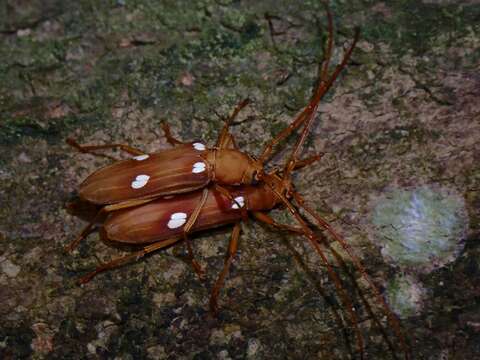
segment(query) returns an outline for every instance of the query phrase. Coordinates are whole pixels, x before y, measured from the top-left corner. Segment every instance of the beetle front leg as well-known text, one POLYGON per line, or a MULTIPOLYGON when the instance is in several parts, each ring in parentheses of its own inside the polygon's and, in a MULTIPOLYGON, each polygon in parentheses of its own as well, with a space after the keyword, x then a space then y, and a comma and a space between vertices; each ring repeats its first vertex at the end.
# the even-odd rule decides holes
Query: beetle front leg
POLYGON ((236 148, 232 135, 229 132, 229 127, 238 114, 244 107, 250 103, 250 100, 247 98, 238 103, 233 112, 228 119, 225 120, 224 126, 221 131, 219 137, 217 141, 216 147, 221 148, 236 148))
POLYGON ((275 220, 265 213, 257 211, 255 212, 251 212, 254 217, 254 218, 261 222, 262 222, 279 229, 303 235, 304 234, 304 230, 302 228, 298 227, 291 226, 289 225, 276 222, 275 220))

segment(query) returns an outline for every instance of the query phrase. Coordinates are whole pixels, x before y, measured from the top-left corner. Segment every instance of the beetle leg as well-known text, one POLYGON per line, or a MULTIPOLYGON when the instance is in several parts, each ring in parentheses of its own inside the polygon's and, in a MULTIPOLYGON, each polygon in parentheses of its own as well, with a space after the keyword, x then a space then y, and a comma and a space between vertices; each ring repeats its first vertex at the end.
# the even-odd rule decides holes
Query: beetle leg
POLYGON ((97 223, 105 214, 104 208, 102 208, 102 209, 98 211, 94 218, 90 221, 88 225, 85 226, 81 232, 74 240, 64 247, 65 251, 70 252, 75 248, 76 248, 81 241, 82 240, 86 238, 89 234, 93 232, 94 228, 94 227, 97 223))
POLYGON ((84 284, 88 282, 95 276, 99 273, 121 266, 132 261, 136 261, 148 254, 152 252, 169 246, 173 244, 178 241, 177 237, 172 239, 166 240, 155 243, 145 247, 142 250, 134 252, 125 256, 115 258, 107 263, 102 264, 98 266, 95 270, 85 275, 78 280, 78 284, 84 284))
POLYGON ((317 154, 302 160, 299 160, 295 161, 294 168, 296 170, 302 168, 311 164, 319 160, 323 157, 324 153, 321 153, 317 154))
MULTIPOLYGON (((186 255, 180 251, 180 246, 176 246, 172 248, 173 256, 182 261, 189 266, 192 266, 193 269, 201 281, 203 281, 204 276, 204 272, 201 268, 195 260, 195 264, 199 266, 194 265, 190 256, 190 253, 186 253, 188 254, 186 255), (199 273, 200 270, 200 275, 199 273)), ((187 240, 184 236, 184 241, 188 241, 188 237, 187 240)))
POLYGON ((265 223, 271 226, 275 227, 279 229, 288 231, 299 234, 304 234, 304 230, 302 228, 291 226, 289 225, 276 222, 275 220, 265 213, 257 211, 251 213, 254 217, 254 218, 261 222, 265 223))
POLYGON ((229 127, 235 118, 238 114, 244 107, 250 103, 250 99, 246 98, 237 105, 232 113, 228 119, 226 119, 223 127, 219 135, 216 145, 217 148, 229 148, 232 146, 236 147, 235 143, 232 145, 231 142, 233 138, 229 132, 229 127))
POLYGON ((163 121, 162 120, 161 126, 165 137, 168 143, 173 146, 177 145, 181 145, 188 144, 177 139, 172 135, 169 124, 163 121))
POLYGON ((232 233, 227 256, 225 260, 223 269, 219 275, 212 290, 209 303, 210 305, 210 311, 214 314, 218 314, 218 298, 220 291, 224 284, 225 280, 238 249, 238 245, 241 227, 239 222, 237 222, 234 227, 232 233))
POLYGON ((145 152, 124 144, 115 144, 93 145, 82 145, 78 144, 75 140, 71 138, 67 138, 66 143, 73 147, 82 153, 86 153, 97 156, 102 157, 106 157, 114 160, 118 160, 111 156, 103 154, 99 154, 95 152, 96 150, 113 149, 117 148, 130 154, 135 155, 140 155, 145 154, 145 152))
MULTIPOLYGON (((323 3, 327 12, 329 37, 325 54, 325 60, 319 70, 319 79, 310 101, 306 108, 302 111, 288 127, 281 132, 265 146, 259 159, 263 164, 270 156, 275 146, 289 136, 296 129, 305 124, 305 127, 291 154, 289 163, 295 159, 303 144, 307 135, 310 131, 317 108, 322 98, 329 89, 340 73, 345 67, 355 47, 359 37, 359 32, 356 31, 354 39, 352 43, 345 53, 341 63, 336 67, 331 76, 327 79, 328 69, 332 53, 333 41, 333 19, 329 7, 327 3, 323 3)), ((287 174, 292 170, 286 170, 287 174)))
POLYGON ((200 279, 203 280, 204 278, 204 271, 196 260, 195 260, 190 239, 189 240, 188 234, 195 223, 207 199, 209 190, 205 188, 202 193, 202 197, 185 225, 183 229, 183 235, 191 263, 195 271, 200 279))
POLYGON ((191 241, 187 234, 184 233, 183 236, 186 246, 188 255, 188 259, 193 269, 197 275, 202 282, 205 278, 205 272, 202 268, 201 266, 196 260, 194 256, 191 241))

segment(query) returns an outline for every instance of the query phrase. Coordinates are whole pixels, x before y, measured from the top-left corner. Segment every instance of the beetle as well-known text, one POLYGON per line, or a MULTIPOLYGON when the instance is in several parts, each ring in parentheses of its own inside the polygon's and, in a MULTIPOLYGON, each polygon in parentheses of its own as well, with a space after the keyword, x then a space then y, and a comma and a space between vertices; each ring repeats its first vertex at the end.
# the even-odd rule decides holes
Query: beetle
MULTIPOLYGON (((67 249, 72 250, 99 220, 104 218, 102 236, 106 239, 125 243, 148 244, 143 249, 100 266, 94 271, 82 278, 80 282, 87 282, 96 274, 175 243, 184 238, 196 272, 202 272, 194 261, 187 234, 191 232, 231 223, 235 224, 225 265, 213 289, 210 301, 211 310, 216 311, 218 295, 236 251, 240 232, 239 222, 245 218, 248 209, 255 217, 274 226, 301 234, 305 236, 326 265, 329 273, 344 301, 344 305, 356 326, 356 317, 336 275, 320 247, 317 237, 303 217, 298 213, 297 206, 313 217, 318 226, 326 230, 345 250, 382 305, 389 320, 401 342, 405 344, 398 322, 364 268, 343 238, 336 233, 331 226, 306 205, 302 196, 293 190, 289 176, 297 166, 315 161, 319 156, 302 162, 297 158, 311 129, 317 108, 321 100, 348 62, 358 39, 358 30, 342 61, 328 77, 328 71, 333 45, 332 17, 327 7, 329 31, 325 60, 320 69, 318 83, 308 104, 289 126, 265 146, 258 159, 237 149, 228 127, 241 109, 248 104, 248 100, 241 101, 225 124, 214 147, 209 149, 201 142, 184 143, 171 136, 168 126, 163 125, 167 141, 176 147, 172 149, 150 154, 123 144, 114 144, 83 146, 71 139, 67 142, 81 152, 88 153, 110 148, 118 148, 135 156, 131 159, 119 161, 98 170, 89 176, 79 187, 80 199, 101 207, 89 224, 67 249), (271 155, 275 146, 301 126, 304 128, 281 172, 267 172, 264 166, 271 155), (293 227, 276 223, 262 211, 271 209, 280 204, 285 206, 301 227, 293 227)), ((363 348, 361 336, 357 336, 359 348, 363 348)))
MULTIPOLYGON (((99 169, 86 178, 79 186, 79 196, 85 200, 103 206, 99 212, 99 218, 104 213, 143 204, 160 197, 189 192, 205 188, 209 183, 218 188, 234 185, 250 185, 262 181, 269 181, 265 171, 265 164, 271 157, 274 147, 302 125, 305 129, 297 142, 284 171, 287 178, 293 168, 306 137, 312 125, 319 104, 340 73, 346 66, 357 43, 359 34, 357 30, 353 41, 345 53, 342 60, 335 68, 330 77, 328 73, 333 47, 333 19, 326 3, 329 36, 324 61, 319 72, 319 79, 309 103, 291 123, 265 146, 258 159, 237 149, 235 142, 229 132, 229 126, 237 115, 248 103, 248 98, 240 102, 225 123, 214 147, 208 148, 201 142, 184 143, 171 135, 168 125, 164 124, 163 129, 167 140, 175 148, 149 154, 125 144, 81 145, 72 139, 67 139, 67 143, 81 152, 99 155, 96 151, 112 148, 117 148, 135 156, 131 159, 118 161, 99 169)), ((75 240, 65 248, 69 251, 75 248, 94 224, 90 223, 75 240)))

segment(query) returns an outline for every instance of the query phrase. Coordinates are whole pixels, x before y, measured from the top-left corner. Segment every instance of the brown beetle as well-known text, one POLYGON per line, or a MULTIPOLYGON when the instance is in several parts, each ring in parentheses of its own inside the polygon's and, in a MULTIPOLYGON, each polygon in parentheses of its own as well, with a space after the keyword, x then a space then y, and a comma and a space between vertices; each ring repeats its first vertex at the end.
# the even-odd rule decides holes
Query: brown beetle
MULTIPOLYGON (((260 181, 269 182, 263 166, 270 157, 274 147, 302 125, 305 127, 285 167, 284 172, 287 179, 295 164, 299 153, 312 125, 319 103, 348 62, 358 39, 359 31, 356 32, 354 40, 333 72, 329 77, 328 71, 333 45, 333 20, 327 5, 329 28, 329 36, 325 58, 320 71, 318 83, 308 105, 294 120, 291 124, 265 146, 258 159, 238 150, 232 137, 229 132, 229 126, 241 109, 248 104, 248 99, 241 102, 226 122, 214 147, 210 149, 200 142, 183 143, 172 136, 167 125, 163 127, 167 139, 175 148, 147 155, 140 150, 121 144, 90 145, 84 146, 80 145, 71 138, 66 141, 80 152, 98 155, 95 151, 111 148, 118 148, 130 154, 134 155, 133 159, 119 161, 98 170, 86 178, 79 188, 79 194, 82 199, 104 206, 100 211, 99 217, 103 216, 102 213, 139 205, 151 201, 155 198, 198 190, 212 184, 218 188, 227 185, 250 185, 260 181)), ((67 250, 72 250, 92 227, 92 222, 72 243, 67 246, 67 250)))
POLYGON ((320 156, 301 161, 298 155, 312 126, 317 108, 321 100, 347 63, 357 42, 358 33, 339 64, 329 77, 328 71, 333 45, 333 28, 331 14, 327 7, 329 30, 326 58, 320 70, 318 83, 308 105, 285 130, 267 144, 257 159, 238 150, 228 129, 231 122, 248 101, 241 102, 223 127, 215 147, 208 149, 202 142, 184 143, 172 137, 167 126, 163 127, 168 141, 176 147, 150 155, 126 145, 114 144, 95 146, 81 146, 71 139, 67 142, 83 153, 110 148, 119 148, 133 155, 133 159, 120 161, 96 171, 81 184, 79 192, 81 199, 102 207, 90 224, 68 248, 73 249, 97 221, 104 219, 101 235, 106 239, 122 243, 146 245, 140 250, 102 265, 82 278, 81 282, 87 282, 98 273, 139 258, 150 252, 163 248, 185 239, 195 269, 200 274, 201 270, 194 260, 187 234, 193 232, 227 224, 235 223, 225 265, 213 289, 210 301, 211 309, 215 311, 217 307, 218 295, 237 249, 240 230, 239 223, 249 211, 259 220, 279 228, 301 234, 306 237, 327 267, 329 274, 340 294, 356 330, 359 350, 363 354, 363 341, 357 325, 357 317, 339 279, 322 250, 314 232, 298 211, 297 207, 302 208, 311 215, 319 227, 326 230, 345 250, 362 276, 369 284, 399 339, 407 357, 407 347, 397 320, 363 266, 342 237, 325 221, 306 205, 302 196, 293 190, 290 179, 293 170, 317 160, 320 156), (274 147, 303 124, 304 128, 282 172, 265 172, 264 165, 270 157, 274 147), (280 204, 285 205, 300 226, 294 227, 276 223, 265 212, 280 204))

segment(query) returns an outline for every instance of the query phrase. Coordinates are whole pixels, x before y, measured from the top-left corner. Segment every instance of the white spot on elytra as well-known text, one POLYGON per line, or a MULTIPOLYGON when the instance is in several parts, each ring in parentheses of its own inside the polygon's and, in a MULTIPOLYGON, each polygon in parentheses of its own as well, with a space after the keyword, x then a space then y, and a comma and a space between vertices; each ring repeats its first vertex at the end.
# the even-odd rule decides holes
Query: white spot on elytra
POLYGON ((187 214, 182 212, 178 212, 171 215, 170 219, 167 224, 167 227, 171 229, 174 229, 179 227, 185 224, 187 219, 187 214))
POLYGON ((206 164, 203 162, 198 162, 194 164, 192 170, 193 173, 200 173, 206 170, 206 164))
POLYGON ((140 155, 133 157, 134 160, 141 161, 145 160, 149 158, 149 155, 147 154, 143 154, 141 155, 140 155))
POLYGON ((137 176, 133 182, 132 180, 131 187, 134 189, 138 189, 144 187, 147 183, 150 177, 150 176, 142 174, 137 176))
POLYGON ((193 143, 193 147, 197 150, 199 151, 203 151, 207 148, 206 147, 203 143, 195 142, 197 143, 193 143))
POLYGON ((245 201, 243 196, 239 196, 234 198, 235 201, 233 203, 231 208, 234 209, 238 209, 245 206, 245 201))

